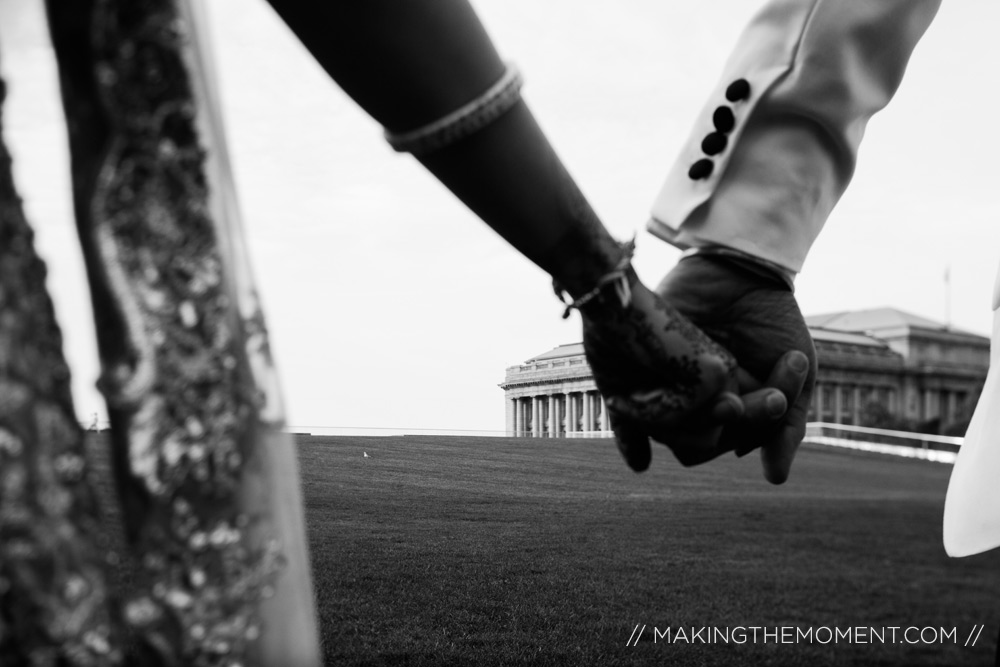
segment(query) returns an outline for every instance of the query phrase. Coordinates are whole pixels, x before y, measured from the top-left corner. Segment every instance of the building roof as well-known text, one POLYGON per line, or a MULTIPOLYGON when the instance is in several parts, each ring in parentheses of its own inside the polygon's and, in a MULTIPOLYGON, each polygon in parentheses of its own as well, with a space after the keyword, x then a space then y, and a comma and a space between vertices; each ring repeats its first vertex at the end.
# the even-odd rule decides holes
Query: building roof
POLYGON ((577 343, 563 344, 555 348, 530 358, 523 363, 528 363, 543 360, 583 355, 584 351, 582 342, 577 343))
MULTIPOLYGON (((894 308, 884 307, 873 309, 854 311, 846 311, 808 316, 805 320, 812 336, 818 342, 825 342, 864 346, 874 348, 889 348, 887 342, 879 337, 879 333, 884 333, 892 329, 912 328, 953 333, 979 338, 988 342, 988 338, 974 333, 954 328, 927 318, 894 308)), ((584 351, 582 343, 571 343, 560 345, 528 359, 525 363, 583 355, 584 351)))
POLYGON ((825 329, 813 326, 809 327, 810 334, 815 341, 839 343, 884 348, 889 348, 888 344, 882 340, 865 334, 825 329))
POLYGON ((944 331, 975 336, 980 336, 974 333, 958 329, 927 318, 894 308, 884 307, 872 309, 855 311, 846 311, 808 316, 804 319, 809 327, 850 332, 875 332, 888 329, 897 329, 905 327, 937 331, 944 331))
MULTIPOLYGON (((829 342, 833 342, 884 348, 888 348, 888 344, 879 339, 865 334, 833 330, 826 330, 810 326, 810 332, 815 340, 829 342)), ((570 343, 561 345, 525 360, 524 364, 536 362, 584 355, 583 343, 570 343)))

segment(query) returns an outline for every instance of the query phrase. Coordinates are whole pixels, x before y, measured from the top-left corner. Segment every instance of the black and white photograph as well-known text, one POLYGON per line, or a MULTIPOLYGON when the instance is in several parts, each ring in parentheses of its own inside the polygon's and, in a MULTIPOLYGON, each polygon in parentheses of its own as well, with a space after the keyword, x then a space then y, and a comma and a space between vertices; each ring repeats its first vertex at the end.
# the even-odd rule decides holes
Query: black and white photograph
POLYGON ((0 0, 0 667, 643 666, 1000 666, 1000 360, 1000 257, 999 4, 986 0, 708 0, 696 3, 653 0, 0 0))

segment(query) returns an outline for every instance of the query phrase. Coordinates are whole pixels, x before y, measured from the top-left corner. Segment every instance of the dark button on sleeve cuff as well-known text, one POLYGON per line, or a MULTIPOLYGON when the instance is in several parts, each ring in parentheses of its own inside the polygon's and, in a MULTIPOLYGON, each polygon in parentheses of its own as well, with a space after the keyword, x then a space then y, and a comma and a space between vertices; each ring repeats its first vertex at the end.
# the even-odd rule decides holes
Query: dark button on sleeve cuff
POLYGON ((735 125, 735 118, 731 109, 726 106, 720 106, 713 112, 713 123, 717 131, 721 133, 727 133, 731 131, 735 125))
POLYGON ((708 178, 711 174, 714 168, 714 163, 709 159, 700 159, 691 166, 688 173, 689 178, 693 180, 699 180, 708 178))
POLYGON ((747 99, 750 94, 750 85, 746 80, 741 78, 731 83, 727 88, 725 92, 725 98, 731 102, 735 102, 747 99))
POLYGON ((727 145, 728 141, 726 136, 719 132, 714 132, 707 135, 703 140, 701 146, 703 152, 707 155, 716 155, 724 151, 727 145))

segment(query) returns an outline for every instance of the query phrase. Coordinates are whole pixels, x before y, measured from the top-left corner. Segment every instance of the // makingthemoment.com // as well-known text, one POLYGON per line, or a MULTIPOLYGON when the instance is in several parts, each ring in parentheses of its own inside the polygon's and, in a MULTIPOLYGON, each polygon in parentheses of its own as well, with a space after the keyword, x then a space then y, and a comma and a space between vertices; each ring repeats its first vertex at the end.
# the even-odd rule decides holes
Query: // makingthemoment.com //
POLYGON ((908 626, 819 626, 815 627, 787 626, 738 626, 730 627, 708 626, 682 626, 661 628, 642 624, 636 624, 625 646, 637 646, 644 637, 646 643, 663 644, 798 644, 802 643, 811 644, 941 644, 948 643, 975 646, 983 629, 983 625, 974 625, 969 633, 959 633, 958 627, 908 626))

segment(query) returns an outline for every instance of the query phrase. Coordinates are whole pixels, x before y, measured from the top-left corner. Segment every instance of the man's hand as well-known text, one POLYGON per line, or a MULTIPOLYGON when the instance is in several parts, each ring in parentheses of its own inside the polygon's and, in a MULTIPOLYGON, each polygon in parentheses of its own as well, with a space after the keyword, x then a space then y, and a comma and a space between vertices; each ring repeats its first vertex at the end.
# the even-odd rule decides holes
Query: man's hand
MULTIPOLYGON (((750 377, 741 376, 739 393, 754 389, 754 380, 764 385, 781 387, 790 407, 781 421, 761 417, 767 410, 747 414, 724 429, 718 444, 719 451, 734 450, 740 455, 760 447, 765 478, 778 485, 786 480, 798 446, 804 436, 807 416, 816 378, 817 364, 814 345, 793 293, 780 279, 725 257, 695 255, 681 260, 655 290, 659 295, 719 344, 731 352, 750 377), (788 354, 792 349, 802 352, 788 354)), ((684 433, 673 436, 676 443, 670 443, 671 433, 662 434, 666 445, 683 448, 684 433)))

